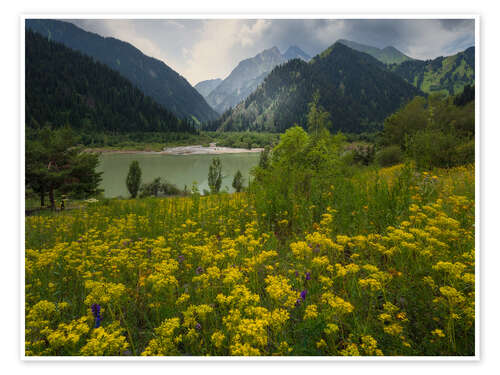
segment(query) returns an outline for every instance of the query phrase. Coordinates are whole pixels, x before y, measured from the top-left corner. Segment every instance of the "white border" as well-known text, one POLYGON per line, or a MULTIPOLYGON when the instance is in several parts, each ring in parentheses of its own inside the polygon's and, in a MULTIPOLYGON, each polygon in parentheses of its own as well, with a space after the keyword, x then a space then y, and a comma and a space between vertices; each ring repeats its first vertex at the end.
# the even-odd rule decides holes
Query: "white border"
POLYGON ((482 79, 480 64, 482 54, 480 44, 480 17, 477 13, 467 14, 441 14, 437 13, 423 14, 345 14, 323 13, 225 13, 221 14, 201 13, 186 14, 173 12, 166 14, 100 14, 50 13, 25 13, 20 15, 19 23, 20 61, 21 65, 20 74, 20 126, 19 130, 20 144, 19 157, 21 170, 19 183, 20 187, 20 242, 22 250, 19 255, 19 262, 21 269, 18 287, 20 298, 19 303, 20 309, 19 360, 27 362, 143 362, 190 362, 194 361, 211 362, 236 362, 245 361, 256 362, 403 362, 480 362, 481 332, 480 305, 481 301, 480 252, 481 245, 480 214, 480 175, 481 167, 480 86, 482 79), (444 356, 366 357, 294 356, 278 357, 270 356, 248 357, 233 356, 207 357, 200 356, 132 357, 90 357, 76 356, 72 357, 52 356, 25 356, 25 349, 25 198, 25 156, 24 152, 25 148, 25 20, 32 18, 69 19, 185 19, 409 19, 474 19, 475 23, 475 253, 476 257, 475 270, 476 293, 475 298, 475 356, 444 356))

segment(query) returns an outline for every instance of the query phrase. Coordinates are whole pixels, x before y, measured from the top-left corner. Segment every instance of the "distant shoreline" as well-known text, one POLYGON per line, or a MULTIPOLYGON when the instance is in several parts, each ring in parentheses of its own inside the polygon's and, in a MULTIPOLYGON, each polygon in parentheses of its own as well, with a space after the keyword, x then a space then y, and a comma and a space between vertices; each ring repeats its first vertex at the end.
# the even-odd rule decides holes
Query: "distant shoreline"
POLYGON ((257 148, 247 149, 243 148, 221 147, 220 146, 206 147, 199 145, 192 145, 188 146, 169 147, 165 148, 161 151, 152 151, 130 150, 93 149, 86 149, 87 152, 97 152, 105 154, 134 154, 177 155, 193 155, 210 154, 215 155, 224 154, 251 153, 262 152, 265 148, 257 148))

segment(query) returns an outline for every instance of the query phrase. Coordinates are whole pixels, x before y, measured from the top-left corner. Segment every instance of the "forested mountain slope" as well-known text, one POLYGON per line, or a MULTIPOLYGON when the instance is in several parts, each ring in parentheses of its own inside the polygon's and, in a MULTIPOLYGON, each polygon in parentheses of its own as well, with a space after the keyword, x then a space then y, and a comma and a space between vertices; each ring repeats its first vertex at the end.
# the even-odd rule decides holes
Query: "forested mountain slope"
POLYGON ((194 132, 193 121, 180 120, 172 113, 162 107, 114 70, 88 56, 67 47, 62 44, 53 42, 37 33, 26 30, 25 99, 26 127, 40 127, 48 123, 57 127, 67 125, 79 130, 87 132, 135 132, 139 131, 194 132))
POLYGON ((92 57, 98 61, 117 71, 162 106, 182 118, 194 118, 200 121, 215 120, 218 115, 206 102, 202 95, 191 86, 188 81, 161 61, 145 55, 139 50, 130 44, 114 38, 105 38, 94 33, 88 32, 68 22, 45 19, 27 19, 25 27, 38 32, 53 41, 59 42, 69 47, 92 57))
POLYGON ((262 130, 282 132, 295 124, 305 126, 308 105, 317 91, 320 96, 320 104, 332 115, 332 131, 359 132, 380 128, 384 118, 416 95, 423 93, 397 75, 387 70, 384 64, 367 54, 356 51, 340 43, 335 44, 313 59, 308 63, 297 58, 275 68, 266 78, 261 86, 244 101, 232 110, 224 113, 218 121, 211 123, 208 127, 226 130, 262 130))

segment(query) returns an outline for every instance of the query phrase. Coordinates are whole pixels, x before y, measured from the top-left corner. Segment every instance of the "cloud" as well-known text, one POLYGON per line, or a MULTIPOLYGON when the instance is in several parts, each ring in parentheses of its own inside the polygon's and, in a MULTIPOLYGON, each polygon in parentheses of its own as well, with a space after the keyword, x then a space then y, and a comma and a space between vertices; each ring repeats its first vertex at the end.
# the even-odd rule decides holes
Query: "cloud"
POLYGON ((111 36, 129 42, 146 54, 163 61, 194 84, 202 80, 216 78, 225 78, 241 60, 254 56, 263 50, 276 46, 283 52, 291 45, 296 45, 311 55, 318 54, 337 40, 342 38, 382 48, 391 45, 414 58, 427 59, 456 53, 474 44, 474 19, 468 19, 262 19, 204 19, 140 20, 119 20, 91 19, 93 20, 70 20, 81 27, 104 36, 111 36))
POLYGON ((235 66, 239 61, 248 57, 261 51, 261 45, 256 48, 256 43, 261 40, 264 33, 271 25, 270 21, 261 19, 257 20, 215 20, 205 21, 201 33, 201 38, 195 42, 189 50, 189 57, 186 63, 186 67, 183 72, 187 76, 191 82, 196 82, 207 79, 216 78, 224 78, 235 66))

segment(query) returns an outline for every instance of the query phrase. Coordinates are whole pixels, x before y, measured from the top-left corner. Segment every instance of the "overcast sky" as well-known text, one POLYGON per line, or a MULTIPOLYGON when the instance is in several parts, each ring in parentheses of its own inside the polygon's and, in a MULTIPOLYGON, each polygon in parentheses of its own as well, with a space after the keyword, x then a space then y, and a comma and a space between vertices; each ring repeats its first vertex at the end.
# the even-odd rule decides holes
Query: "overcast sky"
POLYGON ((283 53, 290 45, 296 45, 312 56, 322 51, 337 40, 343 38, 381 48, 392 45, 409 56, 420 59, 426 59, 450 55, 474 45, 474 20, 405 20, 401 19, 383 20, 311 20, 259 19, 189 20, 185 19, 167 20, 109 20, 99 19, 83 20, 70 20, 78 26, 104 36, 110 36, 129 42, 147 55, 160 59, 183 76, 193 85, 203 80, 217 78, 225 78, 240 60, 254 56, 263 50, 275 46, 283 53))

